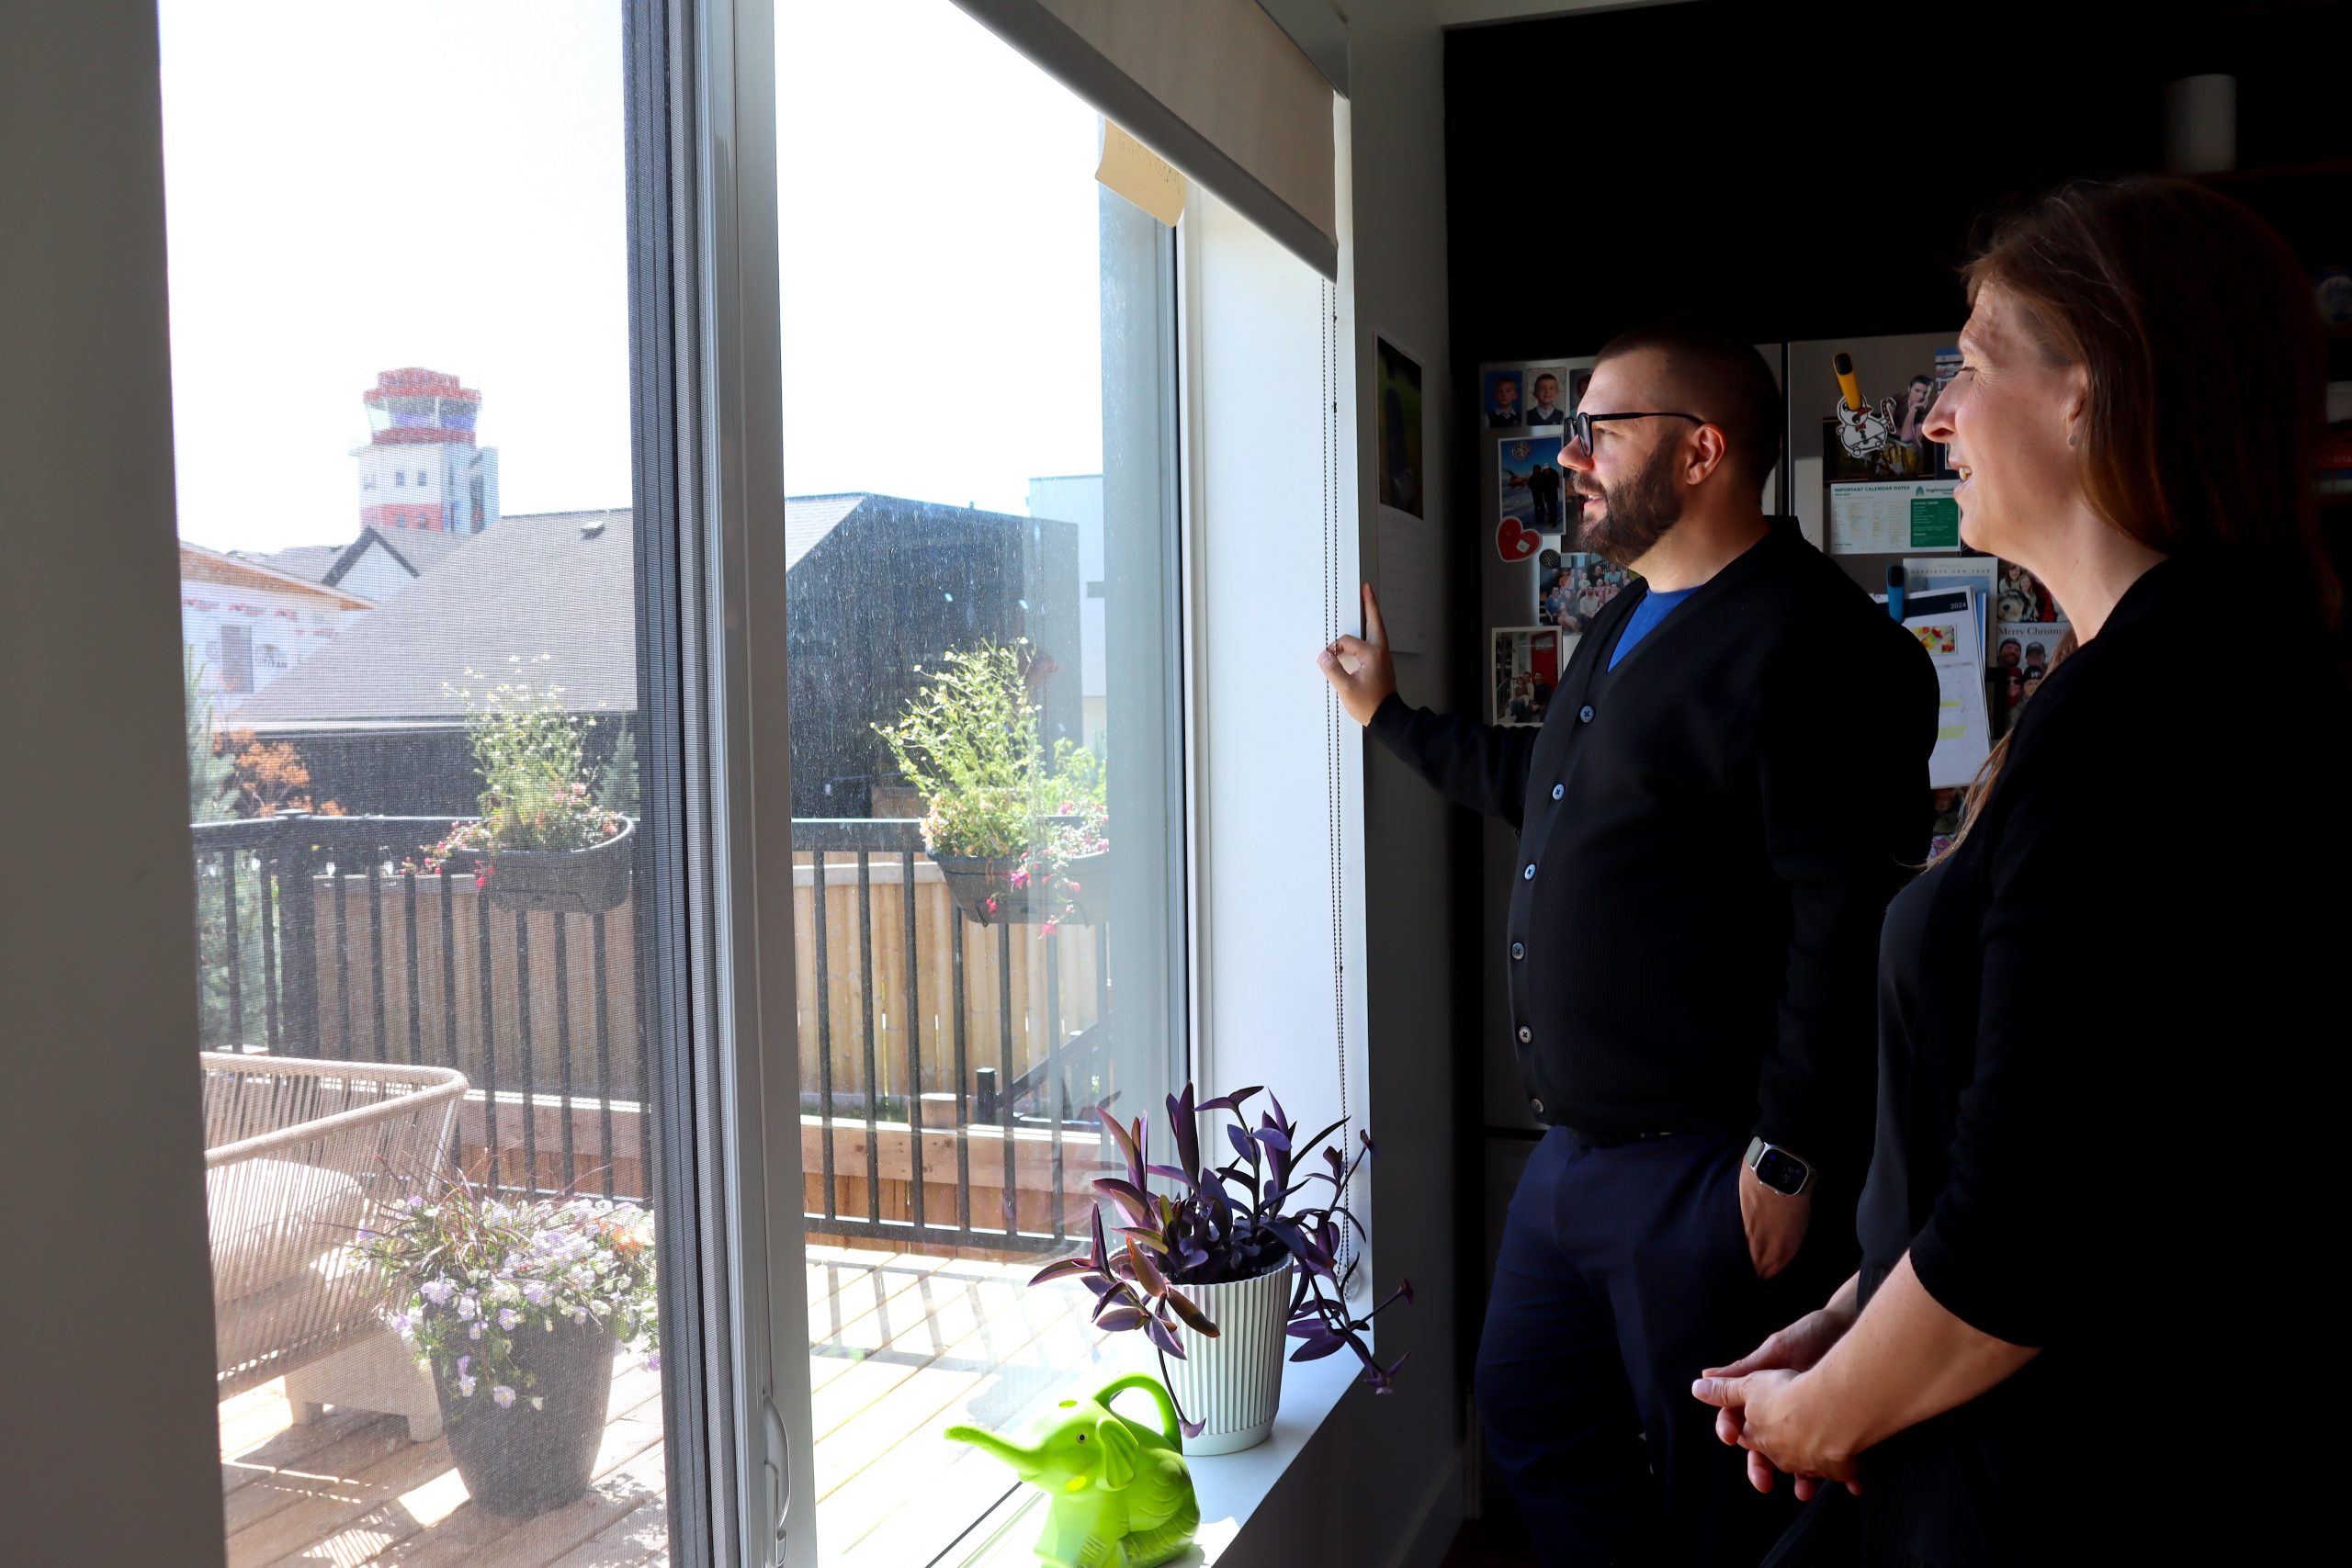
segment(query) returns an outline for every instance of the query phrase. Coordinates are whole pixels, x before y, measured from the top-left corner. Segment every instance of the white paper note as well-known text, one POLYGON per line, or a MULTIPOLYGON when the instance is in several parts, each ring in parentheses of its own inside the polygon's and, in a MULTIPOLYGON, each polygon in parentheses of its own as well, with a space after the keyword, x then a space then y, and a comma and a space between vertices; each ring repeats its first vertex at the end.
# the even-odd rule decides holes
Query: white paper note
POLYGON ((1392 507, 1379 507, 1379 575, 1376 588, 1391 653, 1419 653, 1426 650, 1431 596, 1436 592, 1433 529, 1423 520, 1392 507))

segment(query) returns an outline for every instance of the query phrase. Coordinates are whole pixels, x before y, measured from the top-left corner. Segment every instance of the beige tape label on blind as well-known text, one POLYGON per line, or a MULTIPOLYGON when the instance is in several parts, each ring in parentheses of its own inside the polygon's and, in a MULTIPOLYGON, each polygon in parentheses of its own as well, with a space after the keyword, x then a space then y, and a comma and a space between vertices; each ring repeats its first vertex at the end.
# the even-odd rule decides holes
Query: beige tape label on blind
POLYGON ((1187 185, 1184 175, 1106 118, 1102 122, 1102 152, 1097 176, 1099 182, 1170 228, 1176 225, 1186 201, 1187 185))

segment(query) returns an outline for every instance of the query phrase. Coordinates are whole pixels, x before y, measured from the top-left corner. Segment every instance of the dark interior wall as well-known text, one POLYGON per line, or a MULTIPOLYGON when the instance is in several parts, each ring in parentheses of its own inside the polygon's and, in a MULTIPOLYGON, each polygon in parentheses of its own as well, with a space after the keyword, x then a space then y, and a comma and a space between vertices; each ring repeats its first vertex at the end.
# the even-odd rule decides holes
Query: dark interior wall
MULTIPOLYGON (((1957 274, 1994 215, 2064 182, 2161 169, 2164 85, 2184 75, 2223 72, 2237 77, 2237 172, 2215 182, 2270 220, 2312 267, 2352 261, 2352 5, 2267 3, 2176 7, 2063 0, 1840 9, 1792 0, 1685 0, 1681 2, 1449 31, 1445 45, 1449 354, 1454 415, 1443 431, 1455 516, 1480 517, 1477 365, 1591 353, 1616 333, 1661 317, 1701 316, 1756 343, 1951 331, 1966 310, 1957 274)), ((1466 1374, 1501 1216, 1532 1139, 1524 1129, 1480 1124, 1486 1088, 1475 1078, 1457 1087, 1457 1137, 1464 1149, 1461 1314, 1466 1374)), ((1457 996, 1484 997, 1495 957, 1476 915, 1505 901, 1496 873, 1463 853, 1462 935, 1451 956, 1457 996)), ((1447 616, 1465 649, 1485 645, 1480 570, 1452 574, 1447 616)), ((1461 1058, 1471 1075, 1512 1071, 1499 1020, 1481 1016, 1461 1058)), ((1456 711, 1484 715, 1484 660, 1463 659, 1453 673, 1456 711)), ((2330 344, 2333 378, 2352 379, 2352 334, 2330 344)), ((1456 532, 1457 551, 1485 540, 1476 525, 1456 532)))
MULTIPOLYGON (((1456 377, 1483 360, 1592 350, 1618 331, 1664 316, 1701 314, 1755 342, 1936 330, 1962 314, 1956 275, 1985 215, 2069 179, 2154 171, 2161 166, 2163 85, 2177 76, 2220 71, 2238 77, 2238 164, 2242 170, 2352 159, 2352 118, 2343 111, 2352 59, 2352 7, 2341 3, 2204 5, 2188 11, 2099 0, 1990 0, 1965 6, 1870 6, 1849 24, 1838 8, 1770 0, 1689 0, 1677 4, 1450 32, 1446 58, 1452 342, 1456 377), (1532 84, 1557 84, 1555 152, 1530 156, 1532 84)), ((2307 252, 2343 220, 2342 199, 2267 201, 2249 196, 2307 252)))

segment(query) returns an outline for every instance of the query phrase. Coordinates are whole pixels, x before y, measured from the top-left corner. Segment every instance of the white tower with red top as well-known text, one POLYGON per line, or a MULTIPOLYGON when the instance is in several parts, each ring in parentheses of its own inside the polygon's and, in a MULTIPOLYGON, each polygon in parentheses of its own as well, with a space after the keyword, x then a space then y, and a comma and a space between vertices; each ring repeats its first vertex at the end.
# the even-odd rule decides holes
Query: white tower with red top
POLYGON ((363 393, 371 432, 370 444, 353 450, 358 463, 360 516, 364 527, 476 534, 499 520, 497 450, 477 446, 475 434, 482 394, 461 386, 457 376, 412 367, 380 373, 376 386, 363 393))

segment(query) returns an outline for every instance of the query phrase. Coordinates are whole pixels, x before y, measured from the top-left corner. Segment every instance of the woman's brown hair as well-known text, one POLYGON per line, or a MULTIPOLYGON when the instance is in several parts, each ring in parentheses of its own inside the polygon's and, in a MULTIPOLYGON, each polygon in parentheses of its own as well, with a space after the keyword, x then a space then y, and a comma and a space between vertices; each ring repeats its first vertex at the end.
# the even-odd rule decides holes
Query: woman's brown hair
MULTIPOLYGON (((2305 271, 2278 233, 2239 203, 2190 180, 2153 177, 2066 186, 2002 223, 1963 274, 1971 304, 1990 285, 2017 305, 2023 326, 2050 363, 2085 367, 2089 393, 2080 440, 2082 485, 2093 511, 2117 530, 2167 556, 2237 562, 2290 602, 2300 587, 2312 616, 2333 625, 2341 609, 2341 589, 2319 536, 2314 487, 2323 411, 2324 344, 2305 271)), ((1977 775, 1956 847, 1984 802, 2007 752, 2006 736, 1977 775)))

